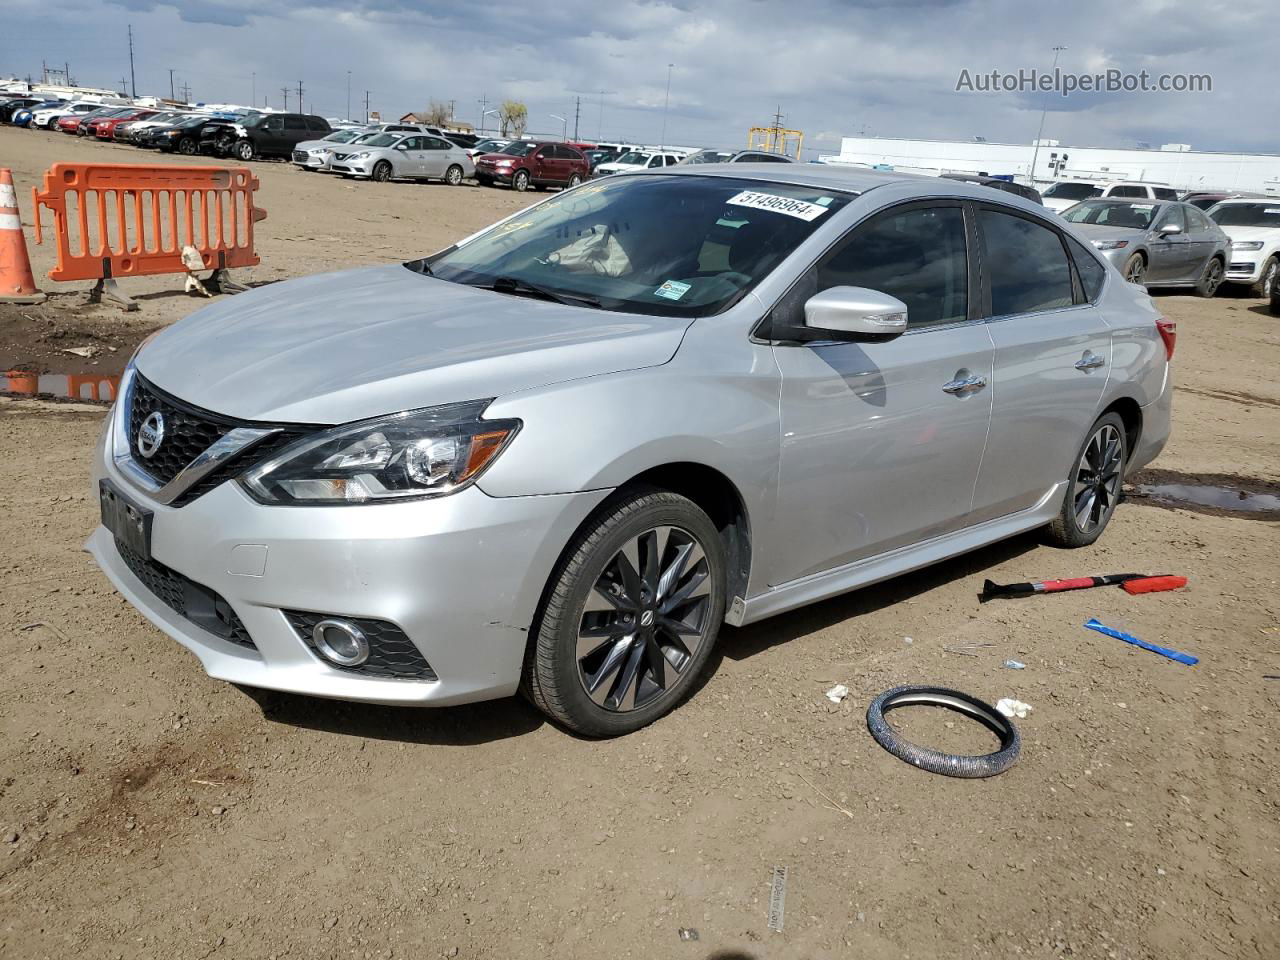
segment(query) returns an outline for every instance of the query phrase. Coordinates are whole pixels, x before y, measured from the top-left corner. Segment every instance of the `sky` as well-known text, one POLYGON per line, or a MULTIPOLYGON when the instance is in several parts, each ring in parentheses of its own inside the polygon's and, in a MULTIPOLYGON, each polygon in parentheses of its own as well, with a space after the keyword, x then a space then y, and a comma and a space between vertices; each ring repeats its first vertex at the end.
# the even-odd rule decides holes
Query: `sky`
POLYGON ((362 120, 367 89, 371 107, 386 117, 425 107, 431 99, 454 102, 456 118, 479 126, 482 109, 510 97, 528 104, 531 132, 556 135, 577 125, 579 138, 722 147, 745 146, 748 127, 770 125, 779 110, 785 126, 805 131, 806 156, 838 152, 840 136, 869 135, 1027 143, 1036 137, 1045 106, 1044 136, 1075 145, 1128 147, 1188 142, 1198 149, 1280 151, 1273 75, 1280 25, 1271 0, 1130 1, 938 0, 494 0, 442 3, 407 0, 182 0, 0 0, 0 75, 40 76, 41 62, 65 63, 80 84, 118 87, 130 73, 127 26, 133 24, 137 92, 164 95, 189 83, 192 98, 210 102, 267 103, 295 108, 301 79, 307 111, 336 118, 346 115, 349 70, 351 114, 362 120), (1050 68, 1053 46, 1062 46, 1059 68, 1081 74, 1106 71, 1210 74, 1213 92, 1046 95, 1041 93, 956 91, 962 69, 974 74, 1050 68))

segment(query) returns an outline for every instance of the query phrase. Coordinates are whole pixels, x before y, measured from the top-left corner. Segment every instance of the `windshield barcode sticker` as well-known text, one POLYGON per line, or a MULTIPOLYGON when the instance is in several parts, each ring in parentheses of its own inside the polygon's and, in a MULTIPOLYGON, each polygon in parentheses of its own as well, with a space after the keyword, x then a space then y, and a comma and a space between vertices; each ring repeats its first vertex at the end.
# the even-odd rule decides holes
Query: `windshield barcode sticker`
POLYGON ((828 207, 802 200, 776 195, 751 191, 744 191, 728 199, 728 204, 779 213, 807 221, 812 221, 830 211, 828 207))

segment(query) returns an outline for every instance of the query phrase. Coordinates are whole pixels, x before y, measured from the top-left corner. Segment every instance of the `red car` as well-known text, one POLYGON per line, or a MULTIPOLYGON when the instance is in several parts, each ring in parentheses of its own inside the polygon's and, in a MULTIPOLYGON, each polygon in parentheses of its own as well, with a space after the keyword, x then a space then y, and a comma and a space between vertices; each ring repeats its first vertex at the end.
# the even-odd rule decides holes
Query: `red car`
POLYGON ((154 115, 159 111, 151 110, 136 110, 115 116, 99 118, 89 123, 88 128, 90 133, 99 139, 109 140, 113 138, 116 127, 122 123, 146 119, 154 115))
POLYGON ((475 157, 476 179, 481 185, 508 184, 518 191, 526 191, 531 185, 540 189, 550 186, 573 187, 589 177, 590 165, 580 150, 566 143, 516 140, 496 152, 475 157))
POLYGON ((102 118, 131 110, 135 108, 104 107, 86 114, 73 114, 60 118, 57 125, 62 132, 76 134, 82 136, 87 134, 87 124, 102 118))

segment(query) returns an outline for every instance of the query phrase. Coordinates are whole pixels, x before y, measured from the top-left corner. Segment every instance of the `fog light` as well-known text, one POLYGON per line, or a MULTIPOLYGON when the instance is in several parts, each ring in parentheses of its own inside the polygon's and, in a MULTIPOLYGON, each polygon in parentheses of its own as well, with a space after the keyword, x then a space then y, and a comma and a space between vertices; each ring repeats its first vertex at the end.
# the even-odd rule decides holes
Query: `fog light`
POLYGON ((350 667, 362 665, 369 658, 369 646, 364 632, 355 624, 349 621, 336 619, 324 619, 315 624, 312 633, 312 638, 318 652, 328 660, 341 666, 350 667))

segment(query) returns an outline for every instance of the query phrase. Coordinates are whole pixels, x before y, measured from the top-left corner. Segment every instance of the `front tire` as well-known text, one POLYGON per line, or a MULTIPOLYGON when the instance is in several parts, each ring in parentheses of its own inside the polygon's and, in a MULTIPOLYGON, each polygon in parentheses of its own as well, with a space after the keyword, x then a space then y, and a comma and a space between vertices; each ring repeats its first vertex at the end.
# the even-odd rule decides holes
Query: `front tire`
POLYGON ((1214 256, 1206 265, 1201 277, 1194 288, 1197 296, 1204 298, 1212 298, 1221 286, 1225 275, 1225 269, 1221 260, 1214 256))
POLYGON ((1126 262, 1123 270, 1123 274, 1126 281, 1143 286, 1147 265, 1145 257, 1140 253, 1134 253, 1126 262))
POLYGON ((1265 263, 1258 282, 1254 285, 1251 292, 1256 296, 1263 298, 1274 297, 1276 282, 1280 274, 1280 260, 1275 256, 1271 256, 1265 263))
POLYGON ((455 186, 461 185, 463 178, 463 170, 460 166, 455 164, 448 167, 444 179, 446 185, 455 186))
POLYGON ((235 145, 233 149, 234 154, 239 160, 247 162, 254 158, 255 152, 252 142, 248 140, 240 140, 235 145))
POLYGON ((391 177, 392 169, 390 163, 386 161, 379 161, 372 170, 372 179, 378 182, 387 182, 391 177))
POLYGON ((516 191, 521 192, 527 191, 530 185, 530 177, 527 171, 523 170, 519 170, 514 175, 512 179, 512 186, 516 191))
POLYGON ((196 143, 190 138, 184 137, 179 142, 177 148, 177 152, 184 155, 194 155, 197 151, 196 143))
POLYGON ((552 576, 528 651, 522 690, 548 717, 573 731, 587 736, 608 737, 634 732, 671 711, 691 693, 710 656, 724 614, 727 573, 723 544, 717 529, 705 512, 685 497, 666 491, 644 488, 612 502, 573 541, 552 576))
POLYGON ((1048 526, 1048 536, 1051 543, 1064 548, 1076 548, 1090 545, 1099 538, 1109 522, 1119 501, 1128 452, 1125 425, 1117 413, 1106 413, 1094 423, 1073 464, 1059 515, 1048 526))

